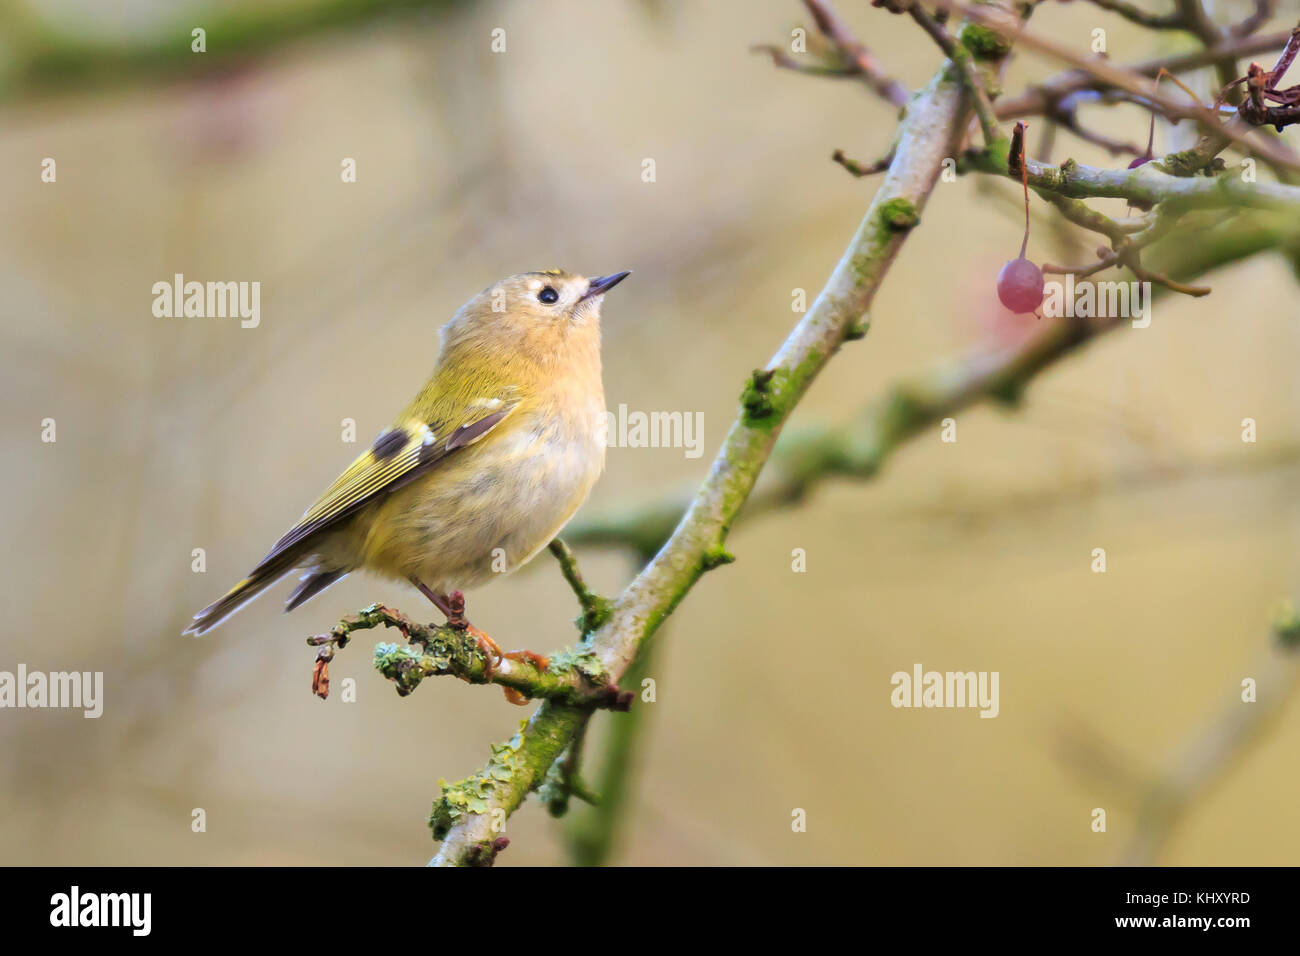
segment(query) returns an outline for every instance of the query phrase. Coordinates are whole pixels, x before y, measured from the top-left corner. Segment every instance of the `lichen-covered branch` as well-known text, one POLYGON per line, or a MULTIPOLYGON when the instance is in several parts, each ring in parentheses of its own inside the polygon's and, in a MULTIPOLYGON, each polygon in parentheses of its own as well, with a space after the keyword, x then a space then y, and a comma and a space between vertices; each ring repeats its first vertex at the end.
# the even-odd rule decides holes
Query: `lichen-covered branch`
MULTIPOLYGON (((398 610, 376 603, 339 622, 330 632, 307 639, 309 645, 322 648, 317 662, 330 660, 333 647, 344 647, 356 631, 384 627, 400 630, 406 643, 380 643, 374 650, 374 666, 382 675, 396 684, 399 695, 408 696, 426 677, 451 676, 472 683, 494 683, 524 697, 559 701, 580 706, 626 709, 631 699, 605 676, 599 661, 587 651, 567 651, 545 660, 532 657, 495 659, 470 629, 417 623, 398 610)), ((325 691, 329 680, 326 671, 325 691)))
MULTIPOLYGON (((1176 175, 1186 171, 1181 164, 1182 154, 1176 153, 1132 169, 1111 169, 1087 166, 1068 160, 1057 166, 1030 160, 1026 163, 1030 187, 1075 199, 1094 198, 1119 198, 1151 204, 1167 203, 1179 209, 1208 208, 1270 209, 1295 214, 1300 213, 1300 187, 1264 181, 1250 182, 1230 172, 1219 175, 1176 175)), ((1005 155, 990 151, 968 152, 963 158, 964 168, 1010 176, 1005 155)))
POLYGON ((560 758, 551 767, 542 786, 538 790, 538 796, 553 817, 562 817, 568 812, 570 801, 574 797, 594 806, 601 803, 601 797, 587 785, 582 775, 582 764, 589 721, 581 727, 560 758))
MULTIPOLYGON (((585 801, 592 805, 576 812, 565 829, 565 841, 571 861, 579 866, 598 866, 606 864, 616 849, 628 806, 632 800, 634 777, 641 740, 648 723, 648 707, 636 706, 609 721, 598 767, 593 778, 597 799, 585 801)), ((632 667, 623 677, 623 683, 630 687, 640 687, 644 678, 651 674, 656 646, 666 639, 668 628, 664 627, 643 645, 632 667)), ((572 748, 563 759, 569 759, 572 748)), ((551 805, 553 815, 557 808, 551 805)))
MULTIPOLYGON (((609 619, 591 637, 587 646, 615 682, 625 674, 642 647, 705 572, 733 559, 724 548, 727 534, 750 495, 786 420, 817 374, 846 340, 852 338, 901 245, 920 221, 921 212, 941 172, 943 160, 953 155, 971 115, 970 100, 949 62, 907 106, 893 161, 844 255, 809 310, 765 367, 751 375, 742 395, 740 411, 703 484, 668 541, 614 602, 609 619)), ((434 808, 435 834, 445 840, 434 864, 461 865, 481 857, 498 837, 502 822, 545 777, 548 770, 573 739, 585 717, 583 709, 547 701, 511 742, 505 768, 498 753, 492 760, 504 772, 480 774, 474 809, 450 820, 439 811, 446 806, 447 790, 434 808)))

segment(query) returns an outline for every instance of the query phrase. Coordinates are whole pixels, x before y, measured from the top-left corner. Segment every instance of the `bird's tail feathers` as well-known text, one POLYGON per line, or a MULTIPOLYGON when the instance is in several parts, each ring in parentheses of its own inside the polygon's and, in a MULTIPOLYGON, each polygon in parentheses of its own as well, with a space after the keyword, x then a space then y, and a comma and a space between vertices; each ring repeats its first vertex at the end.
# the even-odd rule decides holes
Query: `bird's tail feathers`
POLYGON ((286 602, 285 608, 286 614, 312 598, 347 574, 346 570, 333 570, 325 571, 314 569, 303 575, 300 583, 295 588, 286 602))
POLYGON ((262 563, 218 600, 195 615, 192 621, 182 634, 201 635, 215 627, 286 574, 295 566, 297 555, 283 554, 268 562, 262 563))

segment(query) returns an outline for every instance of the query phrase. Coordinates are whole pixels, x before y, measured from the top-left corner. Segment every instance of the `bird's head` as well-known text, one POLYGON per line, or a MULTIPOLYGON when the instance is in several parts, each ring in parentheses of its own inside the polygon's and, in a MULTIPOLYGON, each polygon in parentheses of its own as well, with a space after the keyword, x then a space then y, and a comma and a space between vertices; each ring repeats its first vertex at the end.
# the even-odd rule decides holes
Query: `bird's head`
POLYGON ((499 352, 527 356, 544 365, 565 360, 577 349, 599 348, 600 313, 605 294, 631 273, 626 271, 591 278, 557 269, 510 276, 491 285, 466 303, 442 330, 443 354, 465 350, 499 352))

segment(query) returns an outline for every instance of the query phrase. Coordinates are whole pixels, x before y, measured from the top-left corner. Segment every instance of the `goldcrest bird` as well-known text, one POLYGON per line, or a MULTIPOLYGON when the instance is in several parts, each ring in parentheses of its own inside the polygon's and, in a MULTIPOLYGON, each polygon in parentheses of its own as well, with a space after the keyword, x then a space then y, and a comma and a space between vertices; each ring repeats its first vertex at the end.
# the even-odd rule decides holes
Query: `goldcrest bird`
POLYGON ((464 624, 462 590, 523 565, 550 542, 583 504, 604 466, 605 410, 600 361, 600 315, 604 295, 631 273, 625 271, 589 279, 559 270, 519 274, 499 281, 474 297, 440 330, 440 349, 432 377, 403 413, 334 482, 242 581, 195 617, 185 633, 203 634, 293 569, 306 572, 287 600, 286 611, 296 608, 354 570, 363 569, 414 584, 455 623, 464 624))

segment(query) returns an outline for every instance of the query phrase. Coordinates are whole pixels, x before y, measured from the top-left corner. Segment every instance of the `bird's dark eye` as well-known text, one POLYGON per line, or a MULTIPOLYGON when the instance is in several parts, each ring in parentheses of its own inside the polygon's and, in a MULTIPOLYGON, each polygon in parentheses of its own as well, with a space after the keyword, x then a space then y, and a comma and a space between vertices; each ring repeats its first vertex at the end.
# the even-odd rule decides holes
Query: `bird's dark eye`
POLYGON ((558 293, 553 287, 547 286, 538 293, 538 298, 542 303, 549 304, 555 303, 559 297, 558 293))

